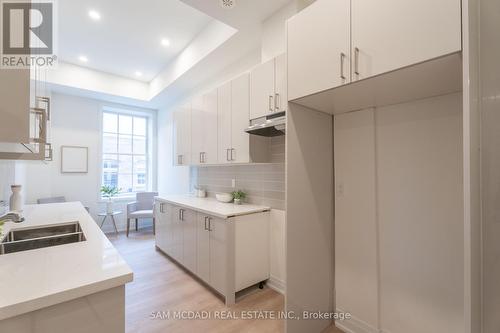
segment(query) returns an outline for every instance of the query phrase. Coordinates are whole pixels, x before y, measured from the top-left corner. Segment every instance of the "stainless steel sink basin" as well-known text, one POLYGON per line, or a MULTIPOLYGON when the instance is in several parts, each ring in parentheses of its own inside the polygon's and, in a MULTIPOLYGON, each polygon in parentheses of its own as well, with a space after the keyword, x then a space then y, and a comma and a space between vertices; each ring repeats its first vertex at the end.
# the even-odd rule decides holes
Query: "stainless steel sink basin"
POLYGON ((29 228, 20 228, 11 230, 0 242, 0 255, 5 254, 36 249, 41 248, 61 245, 85 241, 85 236, 78 222, 71 222, 69 223, 29 228))

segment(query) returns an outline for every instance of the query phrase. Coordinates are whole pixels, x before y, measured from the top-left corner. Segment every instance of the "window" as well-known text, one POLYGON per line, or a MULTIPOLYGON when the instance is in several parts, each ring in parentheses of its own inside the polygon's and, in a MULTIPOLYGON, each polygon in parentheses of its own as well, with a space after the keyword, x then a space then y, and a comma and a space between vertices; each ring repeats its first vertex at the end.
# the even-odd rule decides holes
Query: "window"
POLYGON ((120 195, 124 196, 138 192, 149 190, 149 171, 150 160, 148 150, 149 145, 148 126, 148 117, 108 111, 103 111, 102 131, 103 135, 102 140, 103 144, 102 173, 102 184, 119 188, 121 191, 120 195))

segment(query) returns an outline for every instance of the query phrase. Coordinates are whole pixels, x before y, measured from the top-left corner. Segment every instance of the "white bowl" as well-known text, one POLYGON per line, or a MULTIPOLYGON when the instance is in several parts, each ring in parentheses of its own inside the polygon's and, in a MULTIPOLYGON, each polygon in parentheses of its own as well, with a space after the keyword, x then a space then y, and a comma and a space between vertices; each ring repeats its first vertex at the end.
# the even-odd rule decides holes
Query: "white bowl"
POLYGON ((229 202, 233 201, 233 197, 232 194, 228 193, 216 193, 216 198, 218 201, 226 203, 231 203, 229 202))

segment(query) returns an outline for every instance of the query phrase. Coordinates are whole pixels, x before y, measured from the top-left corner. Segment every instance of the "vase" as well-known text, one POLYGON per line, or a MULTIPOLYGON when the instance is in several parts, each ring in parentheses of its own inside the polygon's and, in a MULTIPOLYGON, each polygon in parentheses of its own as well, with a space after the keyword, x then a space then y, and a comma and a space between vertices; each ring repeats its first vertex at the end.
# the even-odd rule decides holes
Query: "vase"
POLYGON ((12 193, 10 197, 10 211, 21 212, 22 212, 23 208, 23 202, 21 193, 22 187, 21 185, 12 185, 11 188, 12 193))
POLYGON ((234 199, 234 204, 237 205, 241 205, 242 204, 241 199, 234 199))
POLYGON ((107 202, 106 203, 106 213, 108 214, 112 214, 113 212, 113 203, 112 198, 109 198, 107 202))

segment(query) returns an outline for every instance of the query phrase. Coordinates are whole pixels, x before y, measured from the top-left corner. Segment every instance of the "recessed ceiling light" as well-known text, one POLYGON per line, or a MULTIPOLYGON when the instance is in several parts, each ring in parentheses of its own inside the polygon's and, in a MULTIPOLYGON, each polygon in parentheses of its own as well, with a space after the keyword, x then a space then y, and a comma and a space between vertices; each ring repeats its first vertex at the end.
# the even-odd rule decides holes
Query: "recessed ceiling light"
POLYGON ((88 13, 89 17, 94 20, 96 20, 96 21, 101 19, 101 17, 100 13, 94 10, 90 10, 88 13))
POLYGON ((81 62, 86 63, 88 62, 88 58, 85 56, 81 56, 78 58, 81 62))
POLYGON ((170 45, 170 41, 168 39, 164 38, 161 40, 161 45, 167 47, 170 45))
POLYGON ((136 71, 135 74, 137 77, 140 77, 144 74, 140 71, 136 71))

